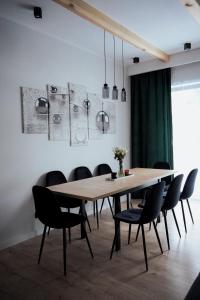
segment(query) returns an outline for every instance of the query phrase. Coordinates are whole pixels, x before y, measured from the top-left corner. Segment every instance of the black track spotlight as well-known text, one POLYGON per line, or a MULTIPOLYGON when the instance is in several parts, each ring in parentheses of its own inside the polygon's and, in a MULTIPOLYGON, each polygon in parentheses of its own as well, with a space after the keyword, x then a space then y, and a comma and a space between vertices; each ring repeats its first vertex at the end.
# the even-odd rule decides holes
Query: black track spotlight
POLYGON ((41 7, 34 7, 34 17, 37 18, 42 18, 42 11, 41 7))
POLYGON ((190 50, 191 48, 191 43, 188 42, 184 44, 184 50, 190 50))
POLYGON ((134 57, 133 59, 133 63, 137 63, 135 64, 139 63, 139 57, 134 57))

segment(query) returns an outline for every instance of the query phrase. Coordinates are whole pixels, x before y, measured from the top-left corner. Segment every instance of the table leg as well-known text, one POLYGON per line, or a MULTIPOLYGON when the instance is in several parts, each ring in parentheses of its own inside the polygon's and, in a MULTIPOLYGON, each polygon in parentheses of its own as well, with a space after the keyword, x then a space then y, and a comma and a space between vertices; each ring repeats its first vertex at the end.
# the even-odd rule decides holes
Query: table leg
MULTIPOLYGON (((85 222, 82 222, 81 225, 81 239, 84 239, 85 237, 85 229, 86 231, 85 226, 85 222)), ((83 201, 82 200, 82 205, 80 207, 80 214, 84 216, 86 216, 85 206, 85 202, 83 201)))
MULTIPOLYGON (((115 249, 117 251, 119 251, 121 247, 120 229, 120 223, 118 228, 118 226, 115 221, 115 232, 117 232, 116 240, 115 249)), ((115 210, 115 214, 119 213, 120 211, 121 213, 121 206, 120 197, 119 195, 115 195, 114 198, 115 210)))

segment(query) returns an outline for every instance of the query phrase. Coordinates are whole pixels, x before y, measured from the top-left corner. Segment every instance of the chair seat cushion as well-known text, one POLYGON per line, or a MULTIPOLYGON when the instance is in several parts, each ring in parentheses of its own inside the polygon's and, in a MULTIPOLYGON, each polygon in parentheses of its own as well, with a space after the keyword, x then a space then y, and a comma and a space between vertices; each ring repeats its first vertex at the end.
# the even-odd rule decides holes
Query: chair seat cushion
POLYGON ((130 210, 126 210, 119 213, 114 216, 114 219, 127 223, 138 224, 141 217, 142 211, 141 209, 128 209, 130 210))

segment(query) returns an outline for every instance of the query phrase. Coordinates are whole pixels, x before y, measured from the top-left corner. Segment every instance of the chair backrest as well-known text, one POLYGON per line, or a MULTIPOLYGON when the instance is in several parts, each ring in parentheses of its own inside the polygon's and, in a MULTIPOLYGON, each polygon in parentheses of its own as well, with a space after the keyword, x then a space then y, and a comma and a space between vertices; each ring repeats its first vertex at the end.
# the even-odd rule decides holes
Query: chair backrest
POLYGON ((191 170, 187 177, 187 178, 184 185, 183 190, 180 197, 182 199, 187 199, 191 197, 193 193, 194 189, 195 182, 198 171, 197 167, 196 169, 191 170))
POLYGON ((65 175, 60 171, 51 171, 46 174, 46 186, 50 186, 59 184, 66 183, 67 181, 65 175))
POLYGON ((107 164, 103 163, 104 164, 99 164, 97 167, 97 175, 102 175, 111 173, 112 171, 111 167, 107 164))
POLYGON ((153 166, 153 168, 158 169, 171 169, 171 167, 169 163, 170 162, 162 161, 157 161, 153 166))
POLYGON ((54 196, 53 192, 52 192, 47 188, 41 186, 35 185, 32 189, 34 199, 36 214, 40 221, 44 224, 53 228, 54 227, 56 228, 61 219, 62 212, 54 196))
POLYGON ((174 178, 169 187, 167 191, 167 193, 165 197, 163 207, 162 205, 162 210, 169 210, 175 207, 177 204, 180 198, 181 189, 181 185, 183 178, 183 174, 181 174, 174 178))
MULTIPOLYGON (((154 163, 153 168, 156 169, 165 169, 170 170, 171 168, 170 164, 168 163, 170 162, 162 161, 156 161, 158 162, 154 163)), ((174 176, 168 176, 162 179, 161 180, 161 181, 165 181, 166 186, 170 185, 171 181, 172 183, 173 177, 174 176)))
POLYGON ((153 184, 151 191, 148 196, 143 209, 140 220, 140 223, 143 224, 151 222, 156 218, 158 217, 162 207, 164 200, 163 195, 165 184, 164 182, 160 182, 154 185, 153 184))
POLYGON ((88 178, 92 177, 92 174, 90 170, 85 166, 81 166, 74 169, 74 180, 79 180, 88 178))

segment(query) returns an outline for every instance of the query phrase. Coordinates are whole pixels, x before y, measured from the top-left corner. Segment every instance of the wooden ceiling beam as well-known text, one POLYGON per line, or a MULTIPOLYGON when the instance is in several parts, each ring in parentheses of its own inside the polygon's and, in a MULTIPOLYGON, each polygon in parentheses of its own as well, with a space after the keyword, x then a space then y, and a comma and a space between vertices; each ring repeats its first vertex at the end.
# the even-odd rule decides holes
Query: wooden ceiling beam
POLYGON ((180 0, 180 1, 191 15, 195 18, 198 23, 200 24, 200 0, 180 0))
POLYGON ((94 24, 98 26, 117 37, 148 53, 166 63, 169 59, 169 56, 164 52, 151 44, 139 36, 135 33, 129 30, 106 15, 100 11, 81 0, 53 0, 57 3, 76 14, 94 24))

